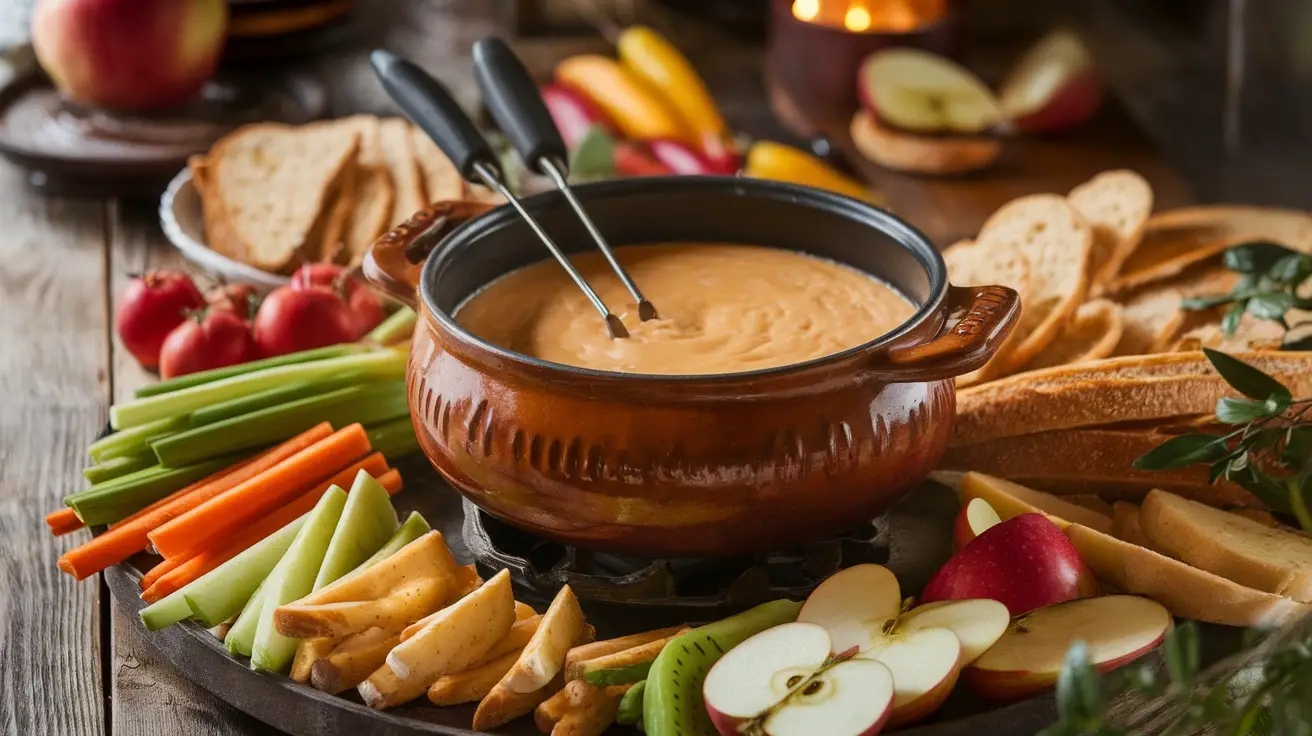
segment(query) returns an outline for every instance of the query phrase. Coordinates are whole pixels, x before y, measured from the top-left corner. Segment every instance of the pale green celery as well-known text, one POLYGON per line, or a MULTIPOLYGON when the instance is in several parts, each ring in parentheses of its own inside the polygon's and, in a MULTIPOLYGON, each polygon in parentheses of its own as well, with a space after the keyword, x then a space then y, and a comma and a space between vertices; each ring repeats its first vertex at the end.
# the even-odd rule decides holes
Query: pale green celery
POLYGON ((226 646, 230 653, 249 657, 252 652, 254 639, 263 610, 264 603, 271 585, 272 573, 262 581, 243 607, 241 612, 236 620, 230 628, 224 640, 226 646))
POLYGON ((98 463, 112 458, 135 454, 147 448, 150 440, 183 430, 189 426, 189 418, 184 416, 176 416, 153 421, 130 429, 111 433, 93 442, 88 448, 88 454, 98 463))
POLYGON ((417 315, 414 310, 409 307, 403 307, 388 317, 366 336, 366 340, 381 345, 389 345, 411 337, 417 321, 417 315))
POLYGON ((110 411, 111 425, 116 429, 126 429, 169 417, 187 414, 211 404, 229 400, 291 382, 324 380, 351 371, 359 371, 362 380, 400 378, 404 376, 408 353, 399 350, 381 349, 370 352, 311 362, 277 366, 197 385, 163 394, 146 397, 112 407, 110 411))
POLYGON ((393 461, 419 451, 419 443, 414 428, 412 420, 408 413, 404 416, 385 423, 366 427, 367 434, 372 448, 376 451, 380 452, 388 459, 393 461))
POLYGON ((156 464, 156 458, 152 451, 147 450, 146 452, 109 458, 103 462, 83 469, 84 478, 93 485, 105 483, 151 467, 156 464))
POLYGON ((177 468, 140 471, 144 475, 130 474, 65 498, 65 503, 73 508, 80 519, 89 526, 116 522, 183 487, 244 460, 251 453, 237 453, 177 468))
POLYGON ((370 349, 362 344, 348 343, 314 349, 181 376, 142 387, 136 391, 136 398, 142 398, 160 395, 203 384, 271 368, 342 357, 365 352, 370 349))

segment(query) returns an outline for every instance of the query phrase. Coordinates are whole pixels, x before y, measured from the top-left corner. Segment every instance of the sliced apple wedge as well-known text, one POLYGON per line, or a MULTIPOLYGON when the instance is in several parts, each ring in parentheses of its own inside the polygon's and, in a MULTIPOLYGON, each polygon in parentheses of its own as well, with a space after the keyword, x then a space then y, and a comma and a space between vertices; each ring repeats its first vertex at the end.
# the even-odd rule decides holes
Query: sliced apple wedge
POLYGON ((1089 52, 1079 38, 1069 31, 1058 30, 1044 37, 1025 54, 1003 83, 1000 94, 1001 109, 1019 131, 1033 133, 1054 132, 1078 126, 1092 116, 1101 104, 1102 92, 1089 52))
POLYGON ((893 679, 887 667, 874 661, 851 659, 825 666, 832 646, 827 632, 816 624, 790 623, 771 628, 746 640, 717 661, 704 679, 703 697, 713 724, 722 736, 757 733, 769 736, 797 736, 822 733, 832 736, 873 736, 881 730, 890 713, 894 696, 893 679))
POLYGON ((863 62, 859 75, 859 92, 866 109, 881 123, 916 133, 977 134, 997 127, 1004 119, 998 100, 985 84, 973 73, 951 60, 925 51, 909 48, 891 48, 874 53, 863 62))
POLYGON ((997 511, 983 498, 972 498, 963 505, 955 520, 953 540, 955 548, 959 550, 965 547, 968 543, 988 529, 998 524, 1002 520, 997 511))
POLYGON ((892 572, 882 565, 862 564, 835 573, 820 584, 807 599, 798 615, 797 620, 822 625, 831 638, 834 653, 843 653, 854 647, 864 650, 869 648, 873 640, 881 635, 881 629, 899 616, 902 604, 899 584, 892 572))
POLYGON ((997 601, 988 599, 968 599, 923 604, 900 616, 897 629, 901 631, 911 632, 932 628, 947 628, 955 633, 961 645, 961 666, 968 665, 976 660, 1004 634, 1010 621, 1010 615, 1005 605, 997 601))
POLYGON ((961 476, 957 489, 962 504, 968 504, 971 499, 980 498, 986 499, 1002 519, 1006 520, 1024 513, 1040 513, 1045 515, 1060 528, 1064 529, 1073 523, 1080 524, 1104 533, 1110 533, 1112 525, 1111 518, 1092 510, 1066 501, 1056 495, 1032 489, 1003 479, 977 472, 967 472, 961 476))
POLYGON ((1136 596, 1116 595, 1078 600, 1047 607, 1013 620, 1001 639, 965 671, 965 678, 974 690, 991 699, 1012 700, 1046 691, 1055 685, 1068 650, 1075 641, 1083 641, 1088 647, 1091 661, 1098 670, 1106 672, 1134 661, 1154 649, 1164 638, 1173 623, 1170 613, 1156 601, 1136 596))
POLYGON ((934 627, 910 631, 897 631, 896 626, 889 636, 875 640, 870 648, 860 652, 859 657, 877 661, 888 667, 893 677, 895 695, 888 725, 897 726, 913 722, 927 716, 939 707, 951 692, 961 671, 961 646, 955 634, 950 629, 934 627))

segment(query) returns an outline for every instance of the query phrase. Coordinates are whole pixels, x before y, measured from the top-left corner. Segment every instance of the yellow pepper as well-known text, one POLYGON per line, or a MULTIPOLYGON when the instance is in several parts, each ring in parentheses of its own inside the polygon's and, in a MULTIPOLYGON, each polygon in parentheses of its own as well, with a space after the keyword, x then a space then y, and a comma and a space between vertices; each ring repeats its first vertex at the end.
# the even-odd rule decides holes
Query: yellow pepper
POLYGON ((882 199, 859 182, 837 171, 818 158, 802 150, 776 142, 763 140, 754 142, 749 150, 743 172, 746 176, 800 184, 828 190, 876 204, 881 203, 882 199))
POLYGON ((619 58, 624 67, 657 94, 670 108, 674 109, 697 137, 701 143, 705 141, 722 142, 728 134, 728 128, 705 84, 688 59, 674 46, 653 30, 644 26, 631 26, 621 33, 616 44, 619 58))
POLYGON ((692 133, 683 122, 653 91, 649 90, 617 62, 605 56, 589 54, 571 57, 559 63, 555 71, 557 81, 590 99, 618 129, 625 138, 635 140, 671 139, 690 144, 694 143, 692 133))

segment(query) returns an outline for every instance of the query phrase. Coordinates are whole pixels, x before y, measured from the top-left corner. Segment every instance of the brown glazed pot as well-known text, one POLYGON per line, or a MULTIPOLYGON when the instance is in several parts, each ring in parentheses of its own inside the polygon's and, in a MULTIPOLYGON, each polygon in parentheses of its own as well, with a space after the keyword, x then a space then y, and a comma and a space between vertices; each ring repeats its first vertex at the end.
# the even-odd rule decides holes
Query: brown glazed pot
MULTIPOLYGON (((997 286, 949 287, 944 263, 926 237, 889 213, 839 195, 775 182, 721 177, 670 177, 611 181, 578 186, 574 190, 612 245, 678 241, 752 244, 792 249, 843 262, 881 278, 922 306, 905 324, 854 349, 804 363, 748 373, 692 376, 654 376, 595 371, 549 363, 485 343, 457 325, 451 314, 469 295, 501 274, 548 257, 514 209, 457 202, 425 210, 377 241, 363 266, 368 279, 421 311, 408 368, 409 400, 422 449, 440 472, 477 506, 518 528, 572 545, 643 555, 729 555, 782 549, 850 529, 888 507, 934 468, 945 447, 956 404, 952 378, 984 364, 1005 336, 1020 306, 1015 291, 997 286)), ((594 246, 557 192, 525 198, 524 203, 567 252, 594 246)))

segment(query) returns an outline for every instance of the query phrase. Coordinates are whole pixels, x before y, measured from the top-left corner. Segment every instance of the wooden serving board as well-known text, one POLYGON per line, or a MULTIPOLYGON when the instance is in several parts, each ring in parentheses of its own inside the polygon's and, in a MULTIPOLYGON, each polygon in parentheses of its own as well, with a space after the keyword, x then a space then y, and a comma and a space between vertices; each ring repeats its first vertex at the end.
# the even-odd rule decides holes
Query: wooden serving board
MULTIPOLYGON (((145 606, 139 597, 141 575, 156 559, 143 556, 105 571, 107 585, 140 637, 186 678, 243 712, 293 736, 325 736, 330 733, 357 736, 470 736, 474 705, 439 708, 422 699, 384 712, 367 708, 351 690, 342 696, 329 695, 284 676, 251 672, 246 659, 231 656, 216 636, 192 621, 155 632, 146 632, 136 613, 145 606)), ((958 507, 953 492, 942 486, 926 483, 888 514, 892 540, 889 564, 909 590, 919 590, 950 551, 952 522, 958 507)), ((963 684, 932 719, 912 728, 895 732, 915 736, 1001 736, 1035 732, 1055 719, 1055 702, 1049 694, 996 707, 973 696, 963 684)), ((462 538, 463 511, 460 496, 431 469, 420 455, 399 463, 407 486, 394 499, 403 516, 412 510, 418 511, 443 534, 458 561, 472 560, 462 538)), ((584 601, 583 606, 600 639, 680 622, 655 618, 652 613, 615 606, 597 606, 584 601)), ((493 732, 510 736, 540 734, 528 716, 493 732)), ((607 733, 636 734, 637 730, 616 726, 607 733)), ((541 610, 545 603, 521 594, 541 610)))

